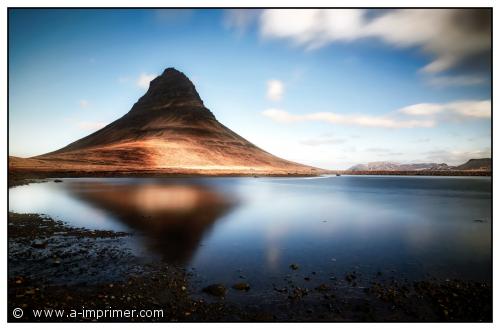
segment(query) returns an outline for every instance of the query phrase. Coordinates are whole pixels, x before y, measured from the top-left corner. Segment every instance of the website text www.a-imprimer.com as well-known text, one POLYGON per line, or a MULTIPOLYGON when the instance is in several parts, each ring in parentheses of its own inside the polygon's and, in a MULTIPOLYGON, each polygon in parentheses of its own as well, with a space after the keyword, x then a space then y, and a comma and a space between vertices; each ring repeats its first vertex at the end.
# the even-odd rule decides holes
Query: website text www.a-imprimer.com
MULTIPOLYGON (((38 319, 85 319, 89 320, 110 319, 123 319, 146 318, 150 318, 159 319, 163 318, 164 312, 162 309, 112 309, 111 307, 107 309, 90 309, 82 308, 78 310, 74 309, 67 310, 61 309, 37 309, 29 310, 31 318, 38 319)), ((20 308, 16 308, 11 312, 15 319, 21 320, 28 315, 26 315, 27 310, 25 311, 20 308)))

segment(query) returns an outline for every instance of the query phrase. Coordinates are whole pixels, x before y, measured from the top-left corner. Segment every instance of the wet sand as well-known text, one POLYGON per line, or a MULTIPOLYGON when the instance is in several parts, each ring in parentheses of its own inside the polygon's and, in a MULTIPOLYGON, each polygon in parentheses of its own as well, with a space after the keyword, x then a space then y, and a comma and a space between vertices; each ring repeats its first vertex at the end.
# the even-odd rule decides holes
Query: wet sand
MULTIPOLYGON (((326 283, 312 285, 308 277, 293 277, 301 272, 300 265, 290 265, 290 274, 281 285, 275 286, 272 301, 264 301, 258 304, 238 304, 223 299, 227 290, 237 290, 243 296, 251 289, 251 283, 216 283, 200 292, 194 292, 189 280, 194 274, 179 265, 163 262, 148 263, 135 257, 126 245, 129 233, 72 228, 64 223, 40 215, 9 213, 9 265, 8 282, 9 312, 18 307, 26 311, 22 319, 16 319, 9 315, 9 321, 49 321, 46 319, 36 319, 30 314, 31 309, 89 309, 163 309, 164 313, 162 318, 124 319, 100 319, 99 321, 319 321, 481 321, 492 322, 492 291, 491 284, 450 279, 444 281, 432 279, 412 283, 385 270, 374 274, 364 274, 357 271, 347 272, 343 278, 332 278, 326 283)), ((68 319, 52 318, 50 321, 93 321, 76 317, 68 319)))

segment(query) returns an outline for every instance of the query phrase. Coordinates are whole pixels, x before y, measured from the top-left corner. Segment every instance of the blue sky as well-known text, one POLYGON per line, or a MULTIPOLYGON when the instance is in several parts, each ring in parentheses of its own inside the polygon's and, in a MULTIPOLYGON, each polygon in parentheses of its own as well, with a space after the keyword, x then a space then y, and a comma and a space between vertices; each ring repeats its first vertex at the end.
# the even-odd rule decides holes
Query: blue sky
POLYGON ((284 158, 326 168, 343 169, 357 163, 376 161, 461 163, 470 158, 490 156, 491 95, 489 27, 478 24, 463 24, 464 20, 485 22, 476 18, 488 12, 439 10, 430 12, 413 11, 341 10, 328 11, 154 10, 9 10, 9 154, 17 156, 32 156, 55 150, 98 129, 125 114, 146 90, 148 81, 168 67, 175 67, 190 77, 206 105, 224 125, 266 150, 284 158))

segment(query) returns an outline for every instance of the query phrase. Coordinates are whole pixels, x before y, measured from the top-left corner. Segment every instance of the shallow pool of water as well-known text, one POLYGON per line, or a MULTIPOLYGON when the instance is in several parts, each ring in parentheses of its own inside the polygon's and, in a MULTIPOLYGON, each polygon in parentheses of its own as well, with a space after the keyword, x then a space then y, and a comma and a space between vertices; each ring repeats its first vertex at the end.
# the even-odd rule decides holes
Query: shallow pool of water
POLYGON ((183 264, 194 273, 193 284, 200 287, 212 283, 230 284, 240 281, 249 282, 254 293, 277 286, 290 277, 305 278, 316 284, 352 271, 368 278, 376 273, 395 274, 409 279, 436 278, 452 278, 491 281, 491 203, 491 177, 342 176, 311 178, 198 178, 194 179, 98 178, 65 179, 60 183, 49 181, 9 189, 9 211, 21 213, 41 213, 66 222, 73 226, 95 229, 109 229, 133 233, 135 253, 146 258, 159 259, 183 264), (298 264, 299 270, 291 271, 290 264, 298 264))

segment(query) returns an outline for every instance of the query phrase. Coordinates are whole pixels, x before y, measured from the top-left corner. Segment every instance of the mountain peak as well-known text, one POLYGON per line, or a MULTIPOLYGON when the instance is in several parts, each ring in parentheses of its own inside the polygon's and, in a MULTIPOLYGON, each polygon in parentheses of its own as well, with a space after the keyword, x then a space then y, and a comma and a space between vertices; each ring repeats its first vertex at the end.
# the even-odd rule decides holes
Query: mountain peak
MULTIPOLYGON (((182 72, 172 67, 171 67, 164 69, 163 73, 151 81, 151 83, 155 82, 158 80, 168 80, 171 82, 179 84, 193 85, 194 88, 193 84, 186 75, 182 72)), ((150 87, 151 89, 151 85, 150 83, 150 87)))
POLYGON ((169 67, 163 71, 163 73, 152 80, 147 91, 138 101, 131 110, 131 112, 143 112, 149 110, 155 110, 169 108, 204 108, 203 102, 200 97, 194 85, 185 74, 171 67, 169 67))
POLYGON ((237 173, 241 174, 256 173, 286 175, 299 173, 308 175, 316 173, 318 169, 281 159, 259 148, 217 121, 214 115, 204 105, 193 84, 185 74, 173 68, 166 68, 163 73, 151 81, 147 92, 137 101, 129 112, 101 129, 62 148, 53 152, 38 156, 36 160, 45 162, 61 171, 64 162, 74 170, 84 170, 97 171, 97 167, 104 171, 117 170, 134 171, 158 171, 158 173, 183 173, 208 174, 237 173))
POLYGON ((163 72, 161 76, 170 75, 181 75, 185 77, 184 73, 178 70, 173 67, 167 67, 163 72))

